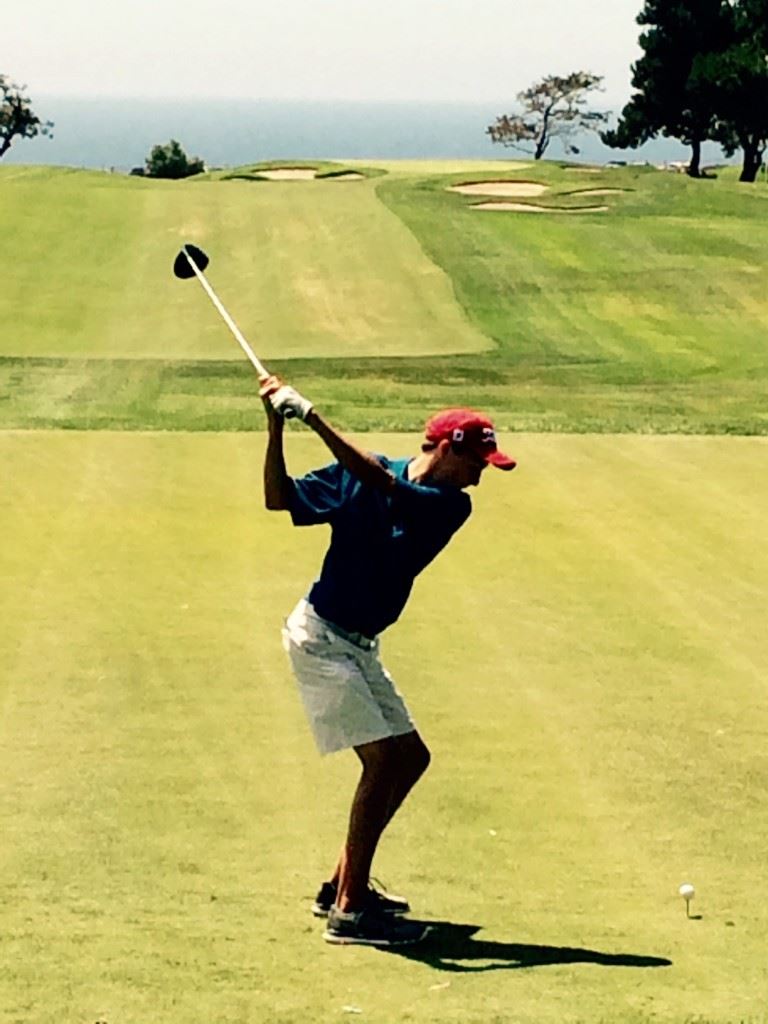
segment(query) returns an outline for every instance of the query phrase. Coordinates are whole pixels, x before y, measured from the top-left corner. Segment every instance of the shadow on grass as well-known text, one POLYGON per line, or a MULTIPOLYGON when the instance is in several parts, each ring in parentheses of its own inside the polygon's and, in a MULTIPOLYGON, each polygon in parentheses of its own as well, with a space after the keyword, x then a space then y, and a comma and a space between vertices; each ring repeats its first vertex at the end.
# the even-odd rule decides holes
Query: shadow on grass
POLYGON ((474 938, 482 926, 444 921, 430 922, 418 922, 429 926, 429 933, 423 941, 412 946, 393 947, 384 951, 423 963, 438 970, 453 972, 481 972, 495 970, 528 968, 561 964, 586 963, 612 967, 650 968, 672 966, 669 959, 651 956, 625 953, 611 954, 589 949, 486 940, 474 938), (481 965, 478 961, 491 961, 481 965))

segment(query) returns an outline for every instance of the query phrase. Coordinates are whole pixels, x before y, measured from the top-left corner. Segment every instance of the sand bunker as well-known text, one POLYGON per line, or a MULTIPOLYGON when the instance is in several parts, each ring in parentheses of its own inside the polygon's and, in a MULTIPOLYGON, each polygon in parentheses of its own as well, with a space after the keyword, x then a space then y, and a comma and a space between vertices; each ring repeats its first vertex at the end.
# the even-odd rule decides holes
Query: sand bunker
POLYGON ((474 210, 497 211, 510 211, 532 213, 574 214, 596 212, 604 212, 608 210, 609 206, 590 206, 570 208, 564 207, 547 207, 530 204, 499 202, 476 203, 470 208, 474 210))
POLYGON ((260 170, 256 172, 259 177, 269 180, 281 181, 292 180, 311 180, 316 178, 318 172, 314 169, 308 168, 276 168, 278 169, 260 170))
POLYGON ((344 181, 359 180, 365 177, 363 174, 356 172, 350 172, 352 171, 339 174, 329 174, 321 180, 336 181, 344 181))
POLYGON ((468 183, 451 186, 446 190, 467 195, 510 196, 536 196, 546 192, 548 187, 539 183, 524 181, 485 181, 487 182, 468 183))
MULTIPOLYGON (((276 181, 298 181, 317 180, 319 176, 317 169, 309 168, 277 168, 273 169, 259 170, 255 172, 259 178, 276 181)), ((365 177, 362 173, 352 171, 336 174, 328 174, 323 176, 321 180, 336 181, 344 181, 359 180, 365 177)))
POLYGON ((581 196, 598 196, 624 193, 631 190, 606 187, 607 188, 602 188, 579 190, 570 194, 581 196))

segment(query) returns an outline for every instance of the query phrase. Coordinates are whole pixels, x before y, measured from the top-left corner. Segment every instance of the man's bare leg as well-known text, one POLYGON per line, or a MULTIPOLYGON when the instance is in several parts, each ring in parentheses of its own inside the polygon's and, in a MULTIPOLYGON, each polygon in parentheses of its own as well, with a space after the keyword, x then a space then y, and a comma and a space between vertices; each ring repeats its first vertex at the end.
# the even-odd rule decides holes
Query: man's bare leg
POLYGON ((371 865, 381 834, 429 763, 429 752, 416 731, 404 735, 376 741, 354 748, 364 767, 352 803, 347 837, 332 880, 337 886, 336 906, 342 911, 362 909, 368 888, 371 865))

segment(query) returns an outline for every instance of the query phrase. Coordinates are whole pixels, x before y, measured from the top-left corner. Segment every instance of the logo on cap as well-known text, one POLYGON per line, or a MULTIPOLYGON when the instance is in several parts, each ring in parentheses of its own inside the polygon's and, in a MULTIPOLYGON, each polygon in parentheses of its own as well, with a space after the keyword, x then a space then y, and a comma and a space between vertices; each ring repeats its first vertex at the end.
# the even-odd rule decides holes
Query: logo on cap
POLYGON ((507 470, 514 468, 517 461, 497 449, 496 435, 492 422, 482 414, 470 409, 449 409, 437 414, 428 421, 425 430, 427 440, 436 443, 442 440, 448 440, 457 445, 464 445, 480 456, 485 462, 507 470))

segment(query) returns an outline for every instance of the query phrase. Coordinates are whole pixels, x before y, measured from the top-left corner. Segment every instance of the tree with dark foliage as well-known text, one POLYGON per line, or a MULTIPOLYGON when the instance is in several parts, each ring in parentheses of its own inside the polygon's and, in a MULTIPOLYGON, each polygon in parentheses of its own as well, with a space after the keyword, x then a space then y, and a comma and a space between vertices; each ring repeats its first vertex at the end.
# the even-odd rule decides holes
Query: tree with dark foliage
POLYGON ((602 141, 612 147, 633 148, 660 134, 678 139, 693 148, 688 174, 700 177, 701 144, 707 139, 720 143, 729 157, 740 147, 743 151, 742 181, 754 181, 768 143, 768 0, 647 0, 636 21, 645 28, 639 39, 644 54, 633 66, 632 85, 636 91, 623 109, 617 129, 601 133, 602 141))
POLYGON ((716 126, 712 137, 720 143, 729 157, 740 147, 744 153, 740 181, 753 183, 761 167, 768 142, 768 0, 737 0, 732 5, 733 24, 732 31, 732 44, 723 52, 702 57, 700 72, 702 79, 715 92, 716 126))
POLYGON ((632 67, 632 86, 636 91, 622 111, 617 129, 602 134, 601 138, 609 147, 633 148, 659 135, 678 139, 693 148, 688 173, 693 177, 700 177, 701 146, 703 141, 713 138, 716 119, 714 94, 702 63, 702 56, 723 51, 731 39, 731 10, 728 0, 647 0, 636 20, 644 29, 638 40, 644 53, 632 67))
POLYGON ((170 179, 181 179, 203 172, 205 168, 203 160, 198 157, 188 158, 178 141, 172 139, 168 144, 154 146, 146 162, 146 173, 148 177, 170 179))
POLYGON ((19 86, 14 83, 5 74, 0 74, 0 158, 2 158, 11 146, 15 138, 32 138, 38 135, 50 136, 54 124, 48 120, 44 122, 33 112, 29 98, 24 95, 25 86, 19 86))
POLYGON ((562 77, 550 75, 516 96, 523 108, 520 114, 501 115, 486 131, 493 142, 520 149, 540 160, 552 138, 560 138, 567 153, 579 153, 572 141, 573 135, 584 130, 596 130, 607 121, 607 114, 585 109, 587 94, 601 87, 602 77, 581 71, 562 77))

